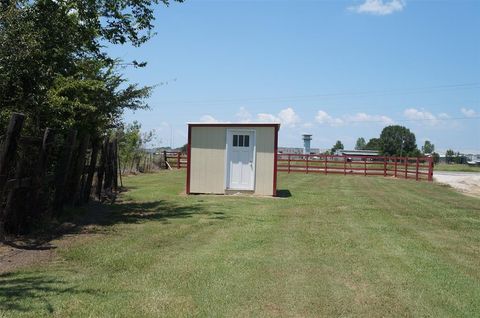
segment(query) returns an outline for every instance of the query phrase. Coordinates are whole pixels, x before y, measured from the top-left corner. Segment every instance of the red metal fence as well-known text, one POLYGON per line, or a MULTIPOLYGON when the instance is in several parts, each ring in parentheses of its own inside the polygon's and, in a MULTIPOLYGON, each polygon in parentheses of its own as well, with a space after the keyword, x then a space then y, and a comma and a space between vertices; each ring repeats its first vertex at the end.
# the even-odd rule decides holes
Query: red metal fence
POLYGON ((433 181, 433 159, 430 157, 411 157, 353 156, 328 155, 320 154, 311 155, 297 154, 277 154, 277 171, 289 172, 313 173, 362 175, 366 176, 373 175, 399 177, 409 179, 424 180, 433 181))
POLYGON ((183 152, 165 152, 164 155, 171 168, 177 169, 186 168, 187 168, 187 155, 182 153, 183 152))

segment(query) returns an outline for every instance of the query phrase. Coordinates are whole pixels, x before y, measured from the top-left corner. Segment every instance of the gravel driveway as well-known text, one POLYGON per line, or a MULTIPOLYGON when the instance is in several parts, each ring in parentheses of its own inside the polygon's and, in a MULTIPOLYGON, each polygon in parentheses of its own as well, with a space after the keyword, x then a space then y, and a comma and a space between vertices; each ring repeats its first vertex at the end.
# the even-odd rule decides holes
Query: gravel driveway
POLYGON ((460 191, 464 193, 480 197, 480 173, 464 172, 454 172, 438 171, 434 171, 434 180, 441 183, 447 184, 460 191))

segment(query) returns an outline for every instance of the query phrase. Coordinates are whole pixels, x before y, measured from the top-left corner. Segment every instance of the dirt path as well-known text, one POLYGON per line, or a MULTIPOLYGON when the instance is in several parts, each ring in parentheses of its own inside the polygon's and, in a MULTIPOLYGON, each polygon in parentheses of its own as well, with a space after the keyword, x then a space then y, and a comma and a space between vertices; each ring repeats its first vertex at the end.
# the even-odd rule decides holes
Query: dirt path
POLYGON ((480 173, 462 172, 453 172, 436 171, 434 174, 434 180, 441 183, 447 184, 451 186, 461 192, 467 194, 475 196, 480 197, 480 173))

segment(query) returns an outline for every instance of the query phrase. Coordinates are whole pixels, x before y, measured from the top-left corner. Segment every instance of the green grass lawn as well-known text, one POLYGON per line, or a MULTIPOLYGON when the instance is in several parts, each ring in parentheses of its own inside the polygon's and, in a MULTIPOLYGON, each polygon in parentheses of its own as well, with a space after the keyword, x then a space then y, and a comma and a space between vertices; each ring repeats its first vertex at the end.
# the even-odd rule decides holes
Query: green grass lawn
POLYGON ((470 166, 466 164, 438 164, 434 166, 434 171, 443 171, 462 172, 480 172, 480 166, 470 166))
POLYGON ((21 316, 137 317, 220 316, 240 317, 251 316, 362 316, 366 317, 393 316, 471 317, 480 315, 480 199, 464 196, 446 187, 432 183, 379 177, 279 174, 279 189, 291 191, 291 198, 261 198, 230 196, 186 196, 181 194, 184 186, 184 172, 165 172, 156 174, 125 178, 124 182, 131 190, 123 195, 123 203, 112 206, 109 220, 97 228, 98 234, 78 239, 77 244, 58 249, 59 259, 53 263, 0 275, 0 317, 21 316))

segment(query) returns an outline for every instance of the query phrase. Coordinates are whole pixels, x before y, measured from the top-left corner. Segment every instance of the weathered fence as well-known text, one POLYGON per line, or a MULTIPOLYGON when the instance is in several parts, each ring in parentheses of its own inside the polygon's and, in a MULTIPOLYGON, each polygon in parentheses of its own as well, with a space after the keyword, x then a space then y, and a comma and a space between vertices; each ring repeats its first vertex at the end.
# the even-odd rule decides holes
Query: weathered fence
POLYGON ((117 181, 119 176, 118 166, 117 143, 116 139, 103 139, 93 138, 87 133, 80 133, 72 129, 66 136, 57 134, 49 129, 45 129, 41 137, 22 136, 22 129, 25 118, 24 114, 13 114, 6 133, 0 141, 0 240, 4 238, 4 233, 25 233, 32 224, 46 219, 60 216, 65 205, 82 205, 90 200, 94 183, 95 193, 100 200, 109 199, 113 200, 118 189, 117 181), (97 165, 97 156, 101 152, 100 160, 97 165))
POLYGON ((163 157, 164 155, 165 168, 168 169, 173 168, 178 169, 187 168, 187 155, 181 152, 170 152, 164 151, 163 157))
POLYGON ((348 156, 317 154, 313 155, 295 154, 277 154, 277 171, 292 173, 296 172, 305 173, 342 174, 347 175, 347 174, 368 176, 372 175, 398 177, 409 179, 433 181, 433 158, 429 157, 398 157, 376 156, 348 156))

